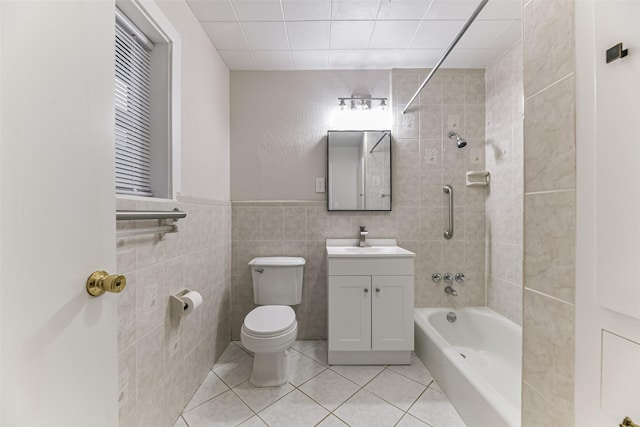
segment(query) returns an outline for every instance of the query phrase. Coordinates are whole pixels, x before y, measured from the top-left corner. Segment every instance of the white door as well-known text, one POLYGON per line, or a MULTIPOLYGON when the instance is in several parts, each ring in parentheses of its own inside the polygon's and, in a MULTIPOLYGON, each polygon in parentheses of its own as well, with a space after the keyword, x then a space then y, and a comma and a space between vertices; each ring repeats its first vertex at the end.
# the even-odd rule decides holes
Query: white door
POLYGON ((414 323, 413 312, 414 302, 413 293, 414 287, 413 276, 372 276, 372 350, 413 350, 414 338, 414 323))
POLYGON ((0 364, 1 403, 0 424, 4 427, 117 427, 117 336, 116 295, 108 294, 97 298, 88 296, 84 283, 93 270, 105 270, 115 274, 114 171, 113 161, 114 113, 113 91, 114 73, 114 2, 52 1, 44 2, 2 1, 0 32, 1 47, 0 224, 0 341, 2 345, 0 364))
POLYGON ((640 195, 636 178, 640 163, 640 44, 640 1, 598 1, 576 2, 577 157, 578 161, 577 226, 576 359, 576 425, 587 426, 618 425, 627 415, 640 424, 640 396, 636 385, 640 383, 640 195), (605 52, 620 42, 629 55, 607 63, 605 52))
POLYGON ((329 276, 328 293, 329 315, 328 347, 330 351, 371 351, 371 276, 329 276))

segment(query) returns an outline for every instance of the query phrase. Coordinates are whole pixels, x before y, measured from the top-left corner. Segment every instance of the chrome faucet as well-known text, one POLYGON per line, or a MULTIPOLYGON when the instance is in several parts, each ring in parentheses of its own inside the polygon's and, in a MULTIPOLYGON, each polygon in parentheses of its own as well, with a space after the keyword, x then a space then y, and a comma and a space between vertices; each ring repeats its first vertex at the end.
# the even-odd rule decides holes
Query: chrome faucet
POLYGON ((446 286, 445 289, 445 293, 452 296, 457 296, 457 291, 451 286, 446 286))
POLYGON ((366 238, 368 234, 368 231, 367 231, 365 226, 360 226, 359 239, 359 247, 365 247, 367 243, 366 242, 366 238))

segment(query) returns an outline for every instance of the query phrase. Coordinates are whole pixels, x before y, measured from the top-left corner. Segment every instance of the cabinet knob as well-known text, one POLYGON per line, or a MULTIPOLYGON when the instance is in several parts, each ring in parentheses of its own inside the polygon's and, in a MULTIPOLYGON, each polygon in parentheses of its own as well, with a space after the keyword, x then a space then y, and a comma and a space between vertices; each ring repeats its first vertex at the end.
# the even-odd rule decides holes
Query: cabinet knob
POLYGON ((380 288, 376 287, 376 289, 375 289, 378 294, 380 292, 380 288))
POLYGON ((369 289, 368 288, 364 288, 364 293, 368 293, 369 291, 369 289))

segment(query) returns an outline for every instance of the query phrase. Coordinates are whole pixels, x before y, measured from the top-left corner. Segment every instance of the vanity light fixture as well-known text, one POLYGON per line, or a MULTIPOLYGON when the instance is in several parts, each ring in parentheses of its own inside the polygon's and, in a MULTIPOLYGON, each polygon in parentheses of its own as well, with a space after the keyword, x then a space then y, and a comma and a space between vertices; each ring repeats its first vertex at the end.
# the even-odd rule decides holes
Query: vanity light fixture
POLYGON ((368 96, 361 96, 353 95, 352 97, 344 98, 339 98, 339 108, 342 110, 350 109, 353 110, 369 110, 375 107, 383 110, 387 110, 387 98, 376 98, 368 96), (377 101, 377 105, 373 104, 377 101))

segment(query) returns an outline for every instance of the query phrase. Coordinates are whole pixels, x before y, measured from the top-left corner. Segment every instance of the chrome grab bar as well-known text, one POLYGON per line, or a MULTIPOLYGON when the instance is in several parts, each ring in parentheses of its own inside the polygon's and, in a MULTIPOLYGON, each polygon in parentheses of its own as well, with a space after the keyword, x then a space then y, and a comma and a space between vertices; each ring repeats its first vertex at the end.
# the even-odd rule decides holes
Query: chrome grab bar
POLYGON ((155 220, 172 219, 175 221, 182 218, 186 218, 186 212, 179 211, 177 208, 172 211, 144 211, 122 210, 116 211, 116 221, 133 220, 155 220))
POLYGON ((454 231, 453 208, 453 190, 450 184, 443 187, 443 191, 449 195, 449 222, 448 229, 444 233, 445 239, 452 239, 454 231))

